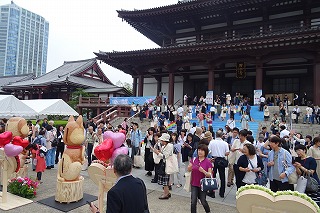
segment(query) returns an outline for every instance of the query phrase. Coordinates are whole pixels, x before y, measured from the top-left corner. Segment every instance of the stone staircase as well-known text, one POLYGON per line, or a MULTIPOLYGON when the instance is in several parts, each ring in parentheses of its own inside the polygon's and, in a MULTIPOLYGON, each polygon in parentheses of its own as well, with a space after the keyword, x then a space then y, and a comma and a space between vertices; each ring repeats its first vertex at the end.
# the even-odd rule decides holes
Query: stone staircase
MULTIPOLYGON (((253 132, 253 136, 256 136, 258 133, 259 128, 259 124, 262 120, 263 122, 263 112, 261 112, 259 111, 259 107, 255 106, 252 106, 251 109, 251 113, 250 113, 253 120, 254 121, 249 122, 249 130, 253 132)), ((229 118, 228 113, 225 121, 221 121, 218 117, 218 115, 215 116, 215 121, 213 121, 212 126, 213 126, 213 130, 216 131, 220 128, 224 129, 224 128, 226 124, 226 120, 229 118)), ((240 113, 236 113, 234 118, 236 122, 236 128, 237 126, 240 130, 241 129, 241 125, 240 121, 241 117, 240 113)), ((198 119, 193 119, 189 122, 193 123, 194 121, 199 127, 199 124, 198 119)), ((204 125, 207 129, 208 127, 208 125, 205 120, 204 125)), ((195 117, 196 116, 194 112, 193 117, 195 117)))
MULTIPOLYGON (((249 122, 249 128, 253 133, 253 137, 257 137, 259 132, 260 132, 262 127, 265 126, 269 129, 272 116, 270 116, 269 121, 264 121, 263 112, 260 112, 258 106, 252 106, 251 111, 251 117, 253 118, 253 122, 249 122)), ((299 124, 293 124, 293 128, 296 132, 300 132, 304 137, 305 135, 318 136, 320 133, 320 125, 316 124, 311 125, 309 124, 302 124, 303 116, 304 111, 305 113, 305 105, 300 107, 302 114, 299 118, 299 124)), ((129 126, 133 122, 139 123, 139 129, 141 130, 143 137, 146 135, 147 130, 150 126, 150 123, 148 119, 144 119, 144 122, 141 123, 138 117, 133 117, 129 122, 129 126)), ((215 120, 212 124, 214 131, 216 131, 220 128, 224 128, 226 124, 226 120, 221 122, 216 114, 215 120)), ((117 117, 110 122, 115 128, 123 122, 124 117, 117 117)), ((235 116, 236 126, 241 129, 240 117, 241 118, 240 114, 236 112, 235 116)), ((275 113, 278 113, 279 109, 276 105, 269 107, 270 115, 272 115, 275 113)), ((195 119, 196 116, 194 112, 193 115, 194 119, 190 121, 191 123, 195 122, 199 127, 199 123, 197 119, 195 119)), ((204 126, 208 129, 208 124, 204 121, 204 126)), ((289 106, 289 111, 292 111, 293 107, 289 106)), ((226 118, 228 120, 228 114, 226 118)), ((287 121, 289 118, 287 115, 287 121)), ((176 108, 177 110, 177 105, 176 108)))
MULTIPOLYGON (((298 121, 298 125, 293 122, 292 123, 292 129, 299 133, 300 133, 305 137, 306 135, 310 135, 313 137, 319 136, 320 132, 320 125, 316 124, 303 124, 303 118, 305 117, 306 107, 307 106, 299 106, 299 107, 301 111, 298 121)), ((264 121, 260 122, 259 127, 260 130, 263 126, 266 126, 269 130, 270 132, 269 126, 270 128, 271 120, 272 118, 275 113, 279 114, 279 107, 277 106, 269 106, 270 116, 270 117, 269 121, 264 121)), ((290 115, 286 116, 286 119, 288 127, 290 128, 290 115)), ((292 112, 293 106, 289 106, 289 114, 292 112)))

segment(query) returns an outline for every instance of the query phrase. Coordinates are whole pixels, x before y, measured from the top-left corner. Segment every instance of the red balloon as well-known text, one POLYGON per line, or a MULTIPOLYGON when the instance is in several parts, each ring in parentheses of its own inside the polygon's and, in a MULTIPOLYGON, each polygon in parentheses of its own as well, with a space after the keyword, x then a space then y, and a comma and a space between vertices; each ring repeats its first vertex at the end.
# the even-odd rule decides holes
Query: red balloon
POLYGON ((29 145, 29 141, 27 140, 25 140, 19 136, 15 136, 12 141, 12 144, 16 145, 21 146, 24 148, 25 148, 29 145))
POLYGON ((113 141, 109 138, 107 139, 106 139, 99 145, 94 149, 94 153, 96 157, 100 160, 105 161, 109 160, 112 156, 114 149, 113 145, 113 141))
POLYGON ((6 144, 10 143, 10 142, 12 138, 12 132, 8 131, 5 132, 4 131, 1 135, 0 133, 0 147, 4 147, 6 144))

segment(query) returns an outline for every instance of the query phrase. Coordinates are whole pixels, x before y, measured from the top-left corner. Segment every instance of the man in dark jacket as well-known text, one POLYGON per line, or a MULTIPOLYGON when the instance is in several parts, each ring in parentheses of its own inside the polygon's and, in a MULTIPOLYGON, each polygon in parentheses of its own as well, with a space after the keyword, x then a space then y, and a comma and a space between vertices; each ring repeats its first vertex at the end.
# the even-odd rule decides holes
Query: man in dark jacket
MULTIPOLYGON (((132 159, 127 155, 120 154, 116 157, 114 161, 114 171, 118 179, 115 185, 108 191, 107 196, 107 208, 106 213, 139 213, 148 212, 148 205, 145 185, 141 179, 136 178, 131 175, 132 165, 132 159)), ((92 213, 97 213, 100 211, 91 203, 90 209, 92 213)))

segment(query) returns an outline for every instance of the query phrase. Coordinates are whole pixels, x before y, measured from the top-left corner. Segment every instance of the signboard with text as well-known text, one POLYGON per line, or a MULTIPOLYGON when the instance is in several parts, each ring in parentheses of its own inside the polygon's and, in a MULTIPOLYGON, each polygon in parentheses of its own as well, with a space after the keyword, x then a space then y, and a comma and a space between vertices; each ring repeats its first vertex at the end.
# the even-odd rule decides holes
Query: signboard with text
POLYGON ((254 90, 254 105, 259 105, 260 103, 260 98, 262 95, 262 90, 254 90))
POLYGON ((214 92, 212 91, 206 91, 206 104, 210 104, 213 105, 214 101, 214 92))

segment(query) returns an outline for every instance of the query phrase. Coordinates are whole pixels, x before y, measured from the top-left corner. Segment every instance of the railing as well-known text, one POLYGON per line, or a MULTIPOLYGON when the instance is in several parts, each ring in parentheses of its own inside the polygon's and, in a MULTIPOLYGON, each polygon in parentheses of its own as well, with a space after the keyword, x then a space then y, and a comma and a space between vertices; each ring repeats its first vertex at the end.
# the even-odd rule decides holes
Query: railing
POLYGON ((99 123, 100 122, 102 121, 106 122, 107 118, 106 115, 107 117, 107 113, 108 113, 112 110, 116 108, 116 106, 114 106, 110 108, 105 111, 94 117, 94 119, 97 119, 99 123))
POLYGON ((79 100, 79 104, 77 105, 81 106, 83 105, 100 106, 106 106, 108 103, 108 101, 103 101, 101 98, 97 97, 80 97, 79 100))
POLYGON ((115 110, 110 113, 106 115, 106 119, 109 121, 111 121, 115 118, 118 117, 118 110, 115 110))
POLYGON ((114 118, 119 117, 129 117, 130 115, 130 111, 131 107, 129 106, 112 106, 112 107, 105 111, 94 117, 94 119, 97 119, 97 123, 101 122, 102 121, 106 122, 107 121, 112 121, 114 118))

